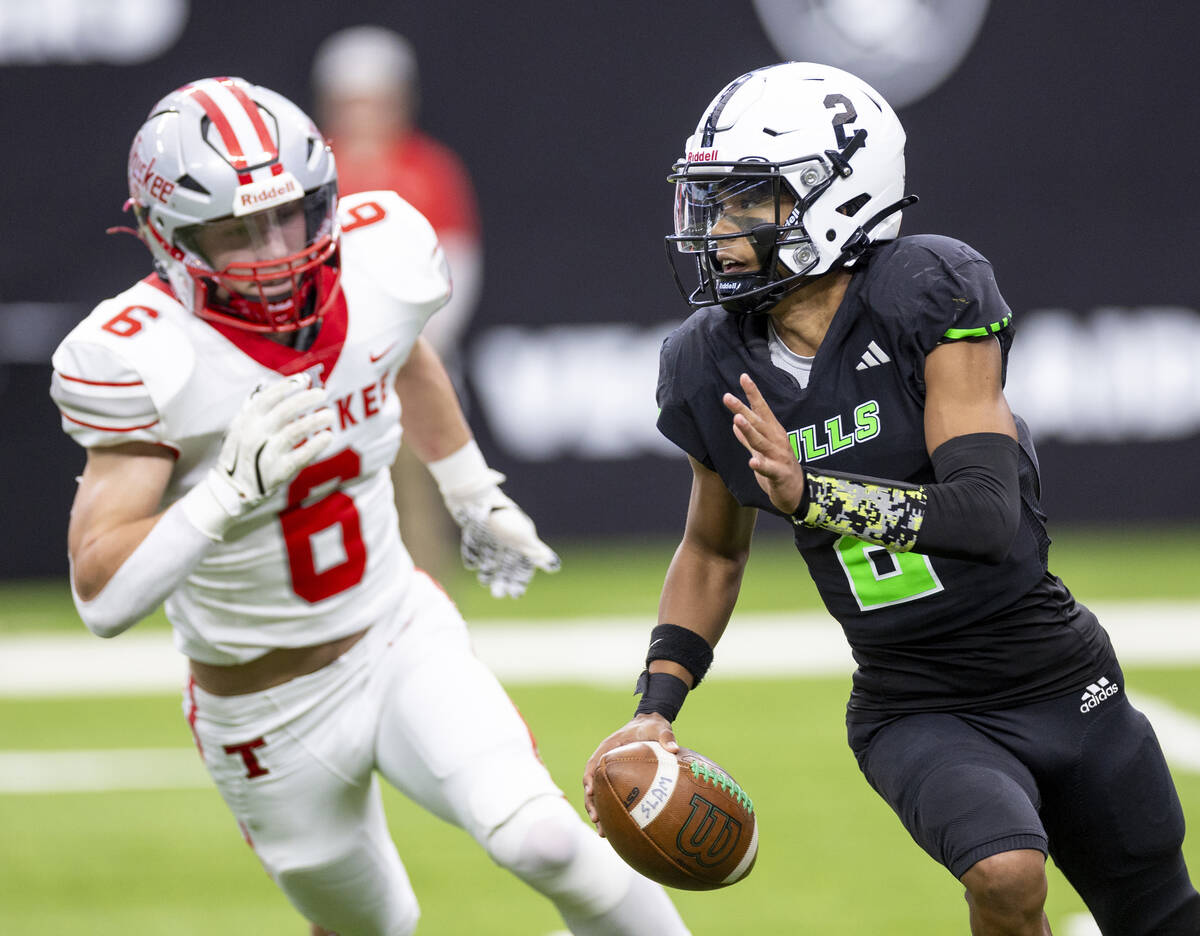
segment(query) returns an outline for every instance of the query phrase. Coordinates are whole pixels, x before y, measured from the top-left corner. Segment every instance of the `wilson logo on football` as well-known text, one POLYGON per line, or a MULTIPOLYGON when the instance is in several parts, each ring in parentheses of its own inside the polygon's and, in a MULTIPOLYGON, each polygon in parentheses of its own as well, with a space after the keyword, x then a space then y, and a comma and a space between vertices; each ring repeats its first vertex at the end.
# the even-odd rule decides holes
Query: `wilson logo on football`
POLYGON ((697 794, 693 794, 690 801, 691 812, 677 834, 676 845, 681 853, 691 858, 702 867, 713 867, 719 865, 729 857, 741 838, 742 825, 723 810, 697 794))

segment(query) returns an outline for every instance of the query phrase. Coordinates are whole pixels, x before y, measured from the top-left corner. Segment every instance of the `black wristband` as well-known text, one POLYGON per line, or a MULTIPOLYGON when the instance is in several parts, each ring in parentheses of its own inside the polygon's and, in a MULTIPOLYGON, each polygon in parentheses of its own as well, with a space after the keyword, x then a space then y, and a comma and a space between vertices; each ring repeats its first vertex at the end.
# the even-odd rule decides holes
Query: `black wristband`
POLYGON ((693 678, 692 688, 697 688, 713 662, 713 650, 706 640, 694 631, 674 624, 664 623, 655 626, 652 630, 650 643, 645 662, 647 667, 655 660, 665 660, 673 662, 685 668, 693 678))
POLYGON ((683 680, 671 674, 665 673, 651 673, 644 671, 639 678, 635 692, 641 692, 641 697, 634 714, 659 713, 669 722, 673 722, 681 708, 689 689, 683 680))
POLYGON ((808 479, 809 476, 807 470, 802 467, 802 471, 805 476, 805 481, 802 492, 800 501, 795 510, 789 516, 793 523, 800 526, 807 515, 811 504, 812 494, 812 484, 808 479))

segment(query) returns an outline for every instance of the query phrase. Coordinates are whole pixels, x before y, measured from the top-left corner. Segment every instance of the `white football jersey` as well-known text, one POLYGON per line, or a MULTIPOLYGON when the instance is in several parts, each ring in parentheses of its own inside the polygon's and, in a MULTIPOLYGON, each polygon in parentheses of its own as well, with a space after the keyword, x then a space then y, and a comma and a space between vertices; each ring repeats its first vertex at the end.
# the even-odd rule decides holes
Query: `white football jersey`
POLYGON ((53 356, 52 396, 61 411, 64 430, 87 449, 138 441, 169 447, 177 461, 161 507, 166 508, 201 480, 218 457, 223 434, 246 398, 260 383, 307 370, 326 387, 335 416, 333 442, 318 460, 236 524, 164 603, 180 651, 197 660, 222 665, 246 662, 274 648, 314 645, 357 631, 397 605, 414 573, 399 533, 389 469, 400 447, 399 400, 392 384, 427 319, 450 298, 450 279, 438 240, 427 220, 394 192, 366 192, 341 199, 341 295, 325 315, 314 345, 302 353, 244 329, 207 322, 187 312, 155 276, 98 305, 63 341, 53 356))

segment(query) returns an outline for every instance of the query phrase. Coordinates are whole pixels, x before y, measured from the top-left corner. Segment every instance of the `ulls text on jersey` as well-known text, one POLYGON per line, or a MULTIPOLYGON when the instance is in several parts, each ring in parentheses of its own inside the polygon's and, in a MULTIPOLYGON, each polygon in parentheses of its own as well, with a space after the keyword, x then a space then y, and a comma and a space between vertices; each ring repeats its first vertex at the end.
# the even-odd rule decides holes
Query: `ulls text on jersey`
POLYGON ((798 461, 807 463, 818 460, 838 451, 873 439, 880 434, 879 405, 874 399, 860 404, 855 408, 853 416, 853 430, 844 428, 841 413, 826 419, 823 424, 813 424, 799 429, 789 430, 788 436, 793 452, 798 461))

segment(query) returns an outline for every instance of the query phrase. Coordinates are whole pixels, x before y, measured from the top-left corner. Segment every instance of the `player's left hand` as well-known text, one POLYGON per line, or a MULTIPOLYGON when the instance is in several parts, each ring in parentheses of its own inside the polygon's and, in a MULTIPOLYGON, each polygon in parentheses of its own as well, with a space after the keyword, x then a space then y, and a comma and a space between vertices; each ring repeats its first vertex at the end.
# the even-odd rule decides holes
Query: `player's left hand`
POLYGON ((750 454, 749 466, 755 473, 757 482, 776 507, 786 514, 792 514, 800 505, 805 483, 803 470, 792 449, 786 432, 748 374, 742 373, 739 379, 749 405, 731 393, 723 395, 723 403, 733 414, 733 433, 750 454))
POLYGON ((537 569, 555 573, 560 567, 560 559, 537 535, 534 523, 496 484, 466 496, 446 495, 446 502, 451 514, 462 529, 461 553, 466 567, 475 571, 480 583, 489 588, 493 597, 518 597, 523 594, 537 569))

